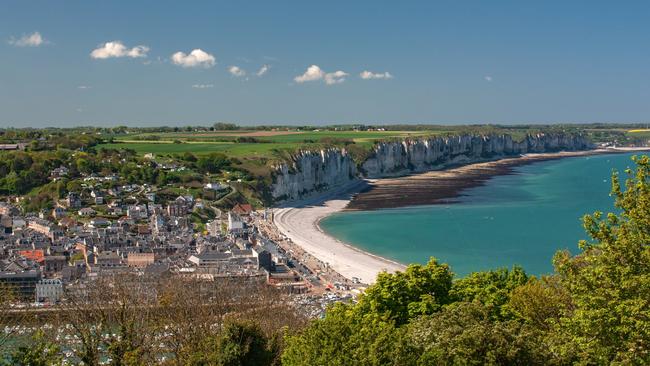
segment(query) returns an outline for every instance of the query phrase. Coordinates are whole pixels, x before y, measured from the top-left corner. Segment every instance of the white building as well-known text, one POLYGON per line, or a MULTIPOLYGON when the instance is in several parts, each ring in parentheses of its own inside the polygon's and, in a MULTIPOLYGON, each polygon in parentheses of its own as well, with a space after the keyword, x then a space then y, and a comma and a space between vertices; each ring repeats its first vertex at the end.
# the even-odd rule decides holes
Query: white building
POLYGON ((84 217, 90 217, 96 215, 96 211, 93 209, 89 207, 84 207, 86 208, 83 208, 78 211, 78 215, 84 217))
POLYGON ((136 220, 143 219, 147 219, 148 217, 148 213, 147 206, 145 205, 132 205, 127 208, 127 216, 136 220))
POLYGON ((36 285, 36 302, 40 302, 55 303, 60 301, 63 295, 63 285, 60 279, 41 279, 36 285))
POLYGON ((210 235, 213 236, 218 237, 221 233, 221 220, 215 220, 217 219, 210 221, 207 223, 207 228, 210 235))
POLYGON ((222 184, 218 182, 211 182, 213 183, 209 183, 205 184, 204 188, 209 190, 213 190, 217 191, 222 190, 227 188, 227 186, 222 184))
POLYGON ((244 222, 237 214, 230 212, 228 214, 228 229, 229 233, 238 233, 243 231, 244 229, 244 222))

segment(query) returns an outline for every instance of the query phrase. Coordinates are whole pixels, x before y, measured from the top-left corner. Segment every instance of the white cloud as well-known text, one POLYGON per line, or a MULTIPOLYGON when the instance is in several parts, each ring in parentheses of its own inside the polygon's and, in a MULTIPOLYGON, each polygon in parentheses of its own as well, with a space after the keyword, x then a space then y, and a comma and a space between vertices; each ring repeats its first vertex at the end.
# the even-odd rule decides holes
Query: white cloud
POLYGON ((267 64, 265 64, 258 70, 256 74, 258 77, 262 77, 263 75, 267 74, 271 67, 267 64))
POLYGON ((319 66, 315 65, 310 65, 307 69, 303 74, 294 78, 294 81, 298 83, 304 83, 304 82, 320 80, 324 77, 325 73, 319 66))
POLYGON ((361 72, 359 76, 363 79, 367 80, 372 79, 391 79, 394 77, 389 72, 379 73, 374 73, 370 71, 364 70, 366 71, 361 72))
POLYGON ((24 35, 17 39, 13 38, 13 37, 9 40, 9 44, 19 47, 37 47, 48 43, 42 36, 39 32, 33 32, 32 34, 24 35))
POLYGON ((213 67, 216 63, 215 57, 212 55, 200 49, 194 49, 188 54, 181 52, 177 52, 173 54, 171 59, 173 64, 186 68, 197 67, 201 67, 208 68, 213 67))
POLYGON ((302 83, 312 81, 316 81, 323 80, 327 85, 331 85, 341 83, 345 81, 345 77, 349 75, 343 71, 338 71, 330 73, 327 73, 320 68, 319 66, 315 65, 311 65, 303 74, 295 77, 294 81, 298 83, 302 83))
POLYGON ((139 45, 132 48, 128 48, 120 41, 117 40, 104 43, 90 53, 90 57, 94 59, 98 59, 119 58, 123 57, 136 58, 142 58, 147 57, 147 52, 151 49, 148 47, 143 45, 139 45))
POLYGON ((90 89, 92 88, 90 87, 91 86, 81 85, 76 88, 83 90, 90 89))
POLYGON ((212 84, 194 84, 193 86, 192 84, 192 88, 201 89, 212 88, 215 86, 212 84))
POLYGON ((484 79, 489 82, 491 82, 493 80, 492 76, 488 76, 490 75, 486 76, 485 75, 484 79))
POLYGON ((230 66, 228 69, 229 73, 236 77, 241 77, 246 75, 246 71, 237 66, 230 66))
POLYGON ((333 73, 326 73, 324 77, 325 82, 327 85, 331 85, 341 83, 345 81, 345 77, 350 75, 340 70, 333 73))

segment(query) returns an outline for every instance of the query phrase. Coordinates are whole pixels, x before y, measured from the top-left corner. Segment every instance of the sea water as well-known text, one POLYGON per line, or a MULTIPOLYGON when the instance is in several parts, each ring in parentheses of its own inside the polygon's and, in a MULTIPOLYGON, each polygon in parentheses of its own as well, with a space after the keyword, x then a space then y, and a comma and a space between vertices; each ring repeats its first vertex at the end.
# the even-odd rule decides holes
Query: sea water
POLYGON ((337 213, 321 221, 321 227, 332 236, 368 252, 406 264, 427 262, 430 256, 449 264, 454 272, 461 276, 476 271, 520 265, 529 273, 538 275, 553 272, 552 258, 556 251, 566 249, 577 254, 579 240, 588 238, 582 226, 581 218, 596 211, 610 212, 614 210, 613 199, 610 195, 612 170, 617 169, 624 178, 624 169, 634 166, 631 153, 574 157, 535 163, 515 168, 514 174, 493 177, 482 186, 465 190, 455 203, 369 211, 356 211, 337 213))

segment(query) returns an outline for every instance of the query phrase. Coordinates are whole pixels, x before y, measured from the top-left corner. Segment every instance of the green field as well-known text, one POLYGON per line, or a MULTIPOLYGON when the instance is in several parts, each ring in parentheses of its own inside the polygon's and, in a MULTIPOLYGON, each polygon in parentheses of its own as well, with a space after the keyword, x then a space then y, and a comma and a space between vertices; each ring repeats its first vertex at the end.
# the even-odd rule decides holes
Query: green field
POLYGON ((237 131, 192 132, 154 133, 146 133, 117 136, 116 140, 168 141, 178 140, 183 141, 202 141, 221 142, 234 141, 239 137, 252 137, 260 141, 273 142, 290 142, 292 143, 310 141, 316 141, 327 138, 346 139, 365 141, 390 137, 403 137, 413 135, 424 135, 432 133, 425 131, 334 131, 329 130, 321 131, 299 131, 295 130, 283 131, 266 131, 241 130, 237 131))
POLYGON ((291 129, 270 131, 266 130, 202 131, 150 132, 136 133, 113 136, 111 142, 98 145, 97 148, 130 149, 141 155, 149 153, 160 155, 182 154, 188 152, 198 155, 220 152, 240 160, 246 166, 264 164, 274 160, 282 160, 289 154, 302 149, 317 149, 328 146, 347 146, 354 142, 354 155, 363 156, 376 141, 394 138, 402 139, 406 137, 421 137, 452 133, 509 133, 516 139, 525 137, 526 133, 534 132, 529 129, 505 128, 490 126, 460 126, 456 128, 411 131, 356 131, 352 130, 338 131, 330 129, 318 130, 305 130, 291 129))
POLYGON ((170 142, 150 142, 144 141, 140 142, 132 141, 126 142, 101 144, 96 147, 100 148, 123 149, 131 149, 142 155, 147 153, 160 154, 172 154, 189 152, 198 155, 208 154, 214 152, 221 152, 231 156, 242 157, 253 157, 257 156, 261 157, 268 156, 275 150, 292 150, 297 148, 298 144, 288 143, 240 143, 218 142, 184 142, 179 144, 170 142))
POLYGON ((650 138, 650 129, 635 129, 627 131, 626 130, 627 135, 638 138, 646 138, 646 139, 650 138))
POLYGON ((216 131, 207 133, 178 132, 170 133, 150 133, 123 135, 115 138, 113 143, 100 144, 97 148, 130 149, 134 150, 139 154, 151 153, 156 154, 169 154, 190 152, 199 155, 214 152, 222 152, 235 157, 272 157, 277 151, 294 151, 300 148, 319 147, 329 144, 335 144, 343 140, 352 140, 356 144, 370 147, 376 140, 413 136, 431 135, 431 132, 391 131, 309 131, 305 132, 291 131, 286 132, 252 131, 216 131), (255 138, 258 142, 252 143, 234 141, 240 137, 255 138))

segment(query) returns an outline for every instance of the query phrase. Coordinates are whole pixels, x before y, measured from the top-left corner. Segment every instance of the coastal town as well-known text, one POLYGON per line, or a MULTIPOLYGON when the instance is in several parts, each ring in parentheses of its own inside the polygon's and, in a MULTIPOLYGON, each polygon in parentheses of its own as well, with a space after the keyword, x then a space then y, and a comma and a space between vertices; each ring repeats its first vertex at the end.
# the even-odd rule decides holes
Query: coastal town
MULTIPOLYGON (((364 289, 358 278, 347 279, 296 245, 274 227, 272 209, 255 210, 250 204, 238 204, 226 211, 211 206, 209 201, 188 195, 181 195, 164 203, 158 202, 155 186, 134 184, 116 185, 106 189, 102 183, 121 180, 118 175, 108 177, 88 176, 80 192, 69 192, 64 199, 55 201, 54 208, 26 213, 20 206, 22 196, 9 197, 0 203, 0 282, 15 289, 22 306, 49 306, 65 304, 67 291, 83 289, 88 282, 121 274, 169 275, 206 281, 219 281, 225 279, 243 279, 265 284, 287 294, 297 303, 317 315, 331 302, 351 299, 364 289), (213 210, 214 218, 201 225, 190 220, 191 213, 199 209, 213 210)), ((206 192, 228 190, 227 183, 211 182, 202 187, 206 192)), ((66 166, 51 170, 51 179, 55 180, 68 174, 66 166)))
MULTIPOLYGON (((275 288, 310 310, 310 315, 320 314, 330 302, 353 300, 383 271, 392 272, 404 270, 404 265, 360 250, 337 240, 321 230, 318 221, 348 206, 352 197, 364 191, 353 205, 362 205, 366 196, 374 193, 359 175, 351 157, 342 150, 307 152, 294 156, 295 171, 284 165, 277 167, 277 181, 270 188, 275 201, 290 200, 291 204, 272 208, 246 203, 252 199, 225 200, 245 189, 246 172, 236 170, 225 156, 161 155, 147 153, 139 157, 126 150, 102 150, 89 156, 85 151, 91 145, 81 145, 69 157, 41 174, 43 187, 53 186, 57 191, 41 198, 32 194, 5 194, 0 201, 0 283, 12 287, 21 306, 48 306, 66 304, 66 292, 83 290, 87 283, 119 274, 165 275, 209 281, 228 279, 246 279, 275 288), (134 174, 156 174, 152 180, 134 174), (94 156, 99 160, 90 168, 89 158, 94 156), (330 187, 319 195, 319 187, 330 187)), ((462 182, 480 182, 509 164, 600 152, 595 150, 517 158, 518 152, 541 151, 550 143, 553 149, 579 149, 591 147, 580 138, 560 135, 537 135, 511 151, 504 151, 511 143, 510 137, 468 136, 428 140, 432 156, 417 162, 412 151, 426 145, 417 140, 402 144, 378 145, 375 153, 360 168, 379 177, 410 165, 414 171, 436 168, 430 164, 451 160, 451 150, 464 149, 465 162, 485 161, 485 148, 501 149, 491 153, 516 157, 488 163, 495 170, 475 169, 483 178, 466 179, 466 173, 459 173, 462 182), (381 159, 397 164, 390 168, 381 159)), ((21 154, 40 145, 50 146, 56 135, 50 135, 31 142, 25 141, 0 145, 1 149, 21 154)), ((422 198, 422 192, 452 197, 456 194, 437 187, 415 188, 419 204, 431 202, 422 198)), ((442 186, 464 187, 453 179, 450 184, 435 178, 425 182, 442 182, 442 186)), ((396 181, 407 183, 396 188, 406 194, 409 177, 396 181)), ((440 173, 453 176, 454 169, 440 173)), ((16 186, 15 191, 26 190, 16 186)))
POLYGON ((197 366, 650 365, 650 125, 648 57, 650 2, 485 1, 321 2, 132 1, 9 1, 0 10, 0 259, 0 366, 197 366))

